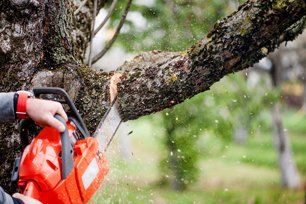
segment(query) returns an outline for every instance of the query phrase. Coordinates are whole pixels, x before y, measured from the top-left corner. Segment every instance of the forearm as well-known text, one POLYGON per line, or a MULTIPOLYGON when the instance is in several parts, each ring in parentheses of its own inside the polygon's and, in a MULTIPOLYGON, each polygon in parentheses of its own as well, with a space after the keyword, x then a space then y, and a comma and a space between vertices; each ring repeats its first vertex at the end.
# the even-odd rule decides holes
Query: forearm
POLYGON ((0 93, 0 123, 5 122, 12 122, 15 120, 15 116, 14 99, 14 92, 9 92, 11 93, 0 93))

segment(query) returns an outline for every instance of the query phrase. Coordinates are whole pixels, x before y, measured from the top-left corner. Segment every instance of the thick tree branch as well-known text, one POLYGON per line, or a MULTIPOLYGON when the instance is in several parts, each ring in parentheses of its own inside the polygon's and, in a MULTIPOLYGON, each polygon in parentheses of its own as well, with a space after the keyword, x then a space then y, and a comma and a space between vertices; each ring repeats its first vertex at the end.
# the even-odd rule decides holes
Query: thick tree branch
MULTIPOLYGON (((301 21, 306 14, 306 4, 304 0, 287 0, 283 1, 277 0, 269 1, 265 0, 249 1, 240 6, 239 10, 217 23, 207 37, 189 49, 186 53, 153 51, 145 53, 138 56, 131 61, 124 64, 121 68, 123 75, 119 84, 118 91, 119 106, 122 117, 126 120, 134 119, 146 114, 149 114, 170 107, 183 101, 199 93, 209 89, 211 85, 218 81, 227 74, 235 72, 249 67, 271 52, 284 40, 293 39, 296 35, 289 38, 280 36, 286 36, 291 26, 301 21)), ((292 32, 297 34, 300 32, 292 32)))

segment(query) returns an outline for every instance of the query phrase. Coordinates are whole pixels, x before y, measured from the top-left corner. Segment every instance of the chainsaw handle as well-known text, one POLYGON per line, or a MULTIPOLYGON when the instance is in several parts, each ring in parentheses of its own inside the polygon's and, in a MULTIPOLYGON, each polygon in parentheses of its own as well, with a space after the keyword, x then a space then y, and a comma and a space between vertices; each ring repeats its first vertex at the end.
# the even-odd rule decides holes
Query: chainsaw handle
POLYGON ((84 136, 86 137, 90 136, 89 132, 83 120, 74 104, 72 100, 64 89, 56 87, 41 87, 39 88, 34 88, 33 90, 34 96, 38 98, 40 95, 47 94, 58 95, 63 97, 65 101, 65 102, 69 107, 74 117, 76 118, 83 129, 86 135, 84 136))
POLYGON ((54 117, 62 123, 65 127, 65 131, 61 133, 61 141, 62 147, 61 145, 62 151, 61 149, 62 166, 62 170, 61 174, 62 180, 67 178, 67 177, 73 168, 73 159, 72 154, 73 156, 73 151, 71 143, 69 137, 68 129, 66 123, 66 122, 60 115, 56 114, 54 117))

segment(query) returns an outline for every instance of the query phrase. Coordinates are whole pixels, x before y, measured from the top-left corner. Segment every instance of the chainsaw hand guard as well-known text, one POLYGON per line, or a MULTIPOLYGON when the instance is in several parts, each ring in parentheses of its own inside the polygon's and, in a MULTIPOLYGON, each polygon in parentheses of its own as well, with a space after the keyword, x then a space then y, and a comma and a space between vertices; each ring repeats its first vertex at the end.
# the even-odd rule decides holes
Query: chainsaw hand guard
POLYGON ((60 88, 56 87, 43 87, 41 88, 34 88, 33 90, 34 96, 38 98, 39 97, 42 95, 56 95, 60 96, 64 98, 64 101, 57 101, 63 103, 64 103, 68 105, 72 113, 72 115, 79 123, 86 134, 86 136, 88 136, 90 135, 84 122, 78 111, 73 102, 70 98, 66 91, 60 88))
POLYGON ((65 120, 59 115, 55 115, 55 118, 65 125, 65 131, 61 133, 61 148, 62 166, 62 170, 61 175, 62 179, 66 179, 69 174, 73 168, 73 152, 72 145, 69 138, 68 129, 65 120))

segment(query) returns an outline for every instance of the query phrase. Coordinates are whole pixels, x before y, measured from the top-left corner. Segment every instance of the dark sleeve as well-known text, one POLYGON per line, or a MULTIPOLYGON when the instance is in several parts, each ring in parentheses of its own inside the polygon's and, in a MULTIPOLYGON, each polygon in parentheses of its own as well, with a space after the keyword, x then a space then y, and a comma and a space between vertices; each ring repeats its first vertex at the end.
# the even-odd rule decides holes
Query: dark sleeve
POLYGON ((15 114, 14 101, 14 97, 15 93, 13 92, 9 92, 11 93, 0 93, 0 123, 7 122, 13 122, 15 119, 15 114))
POLYGON ((23 204, 23 202, 19 199, 11 197, 9 194, 5 193, 3 189, 2 188, 1 186, 0 189, 0 204, 23 204))

